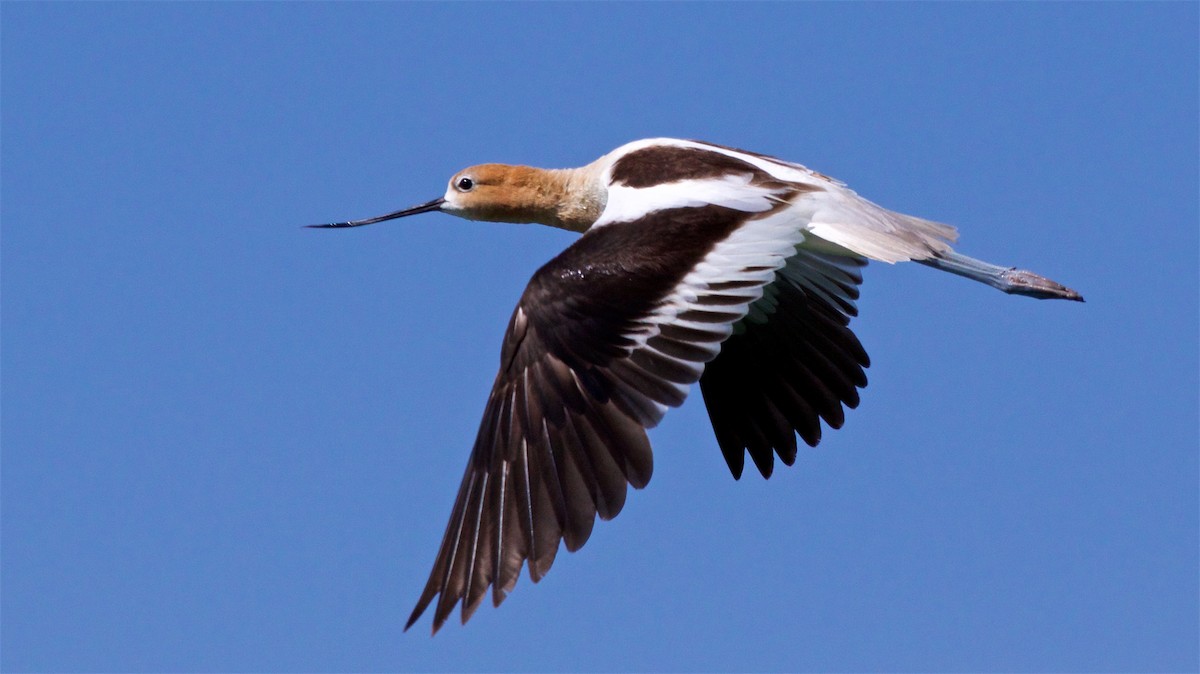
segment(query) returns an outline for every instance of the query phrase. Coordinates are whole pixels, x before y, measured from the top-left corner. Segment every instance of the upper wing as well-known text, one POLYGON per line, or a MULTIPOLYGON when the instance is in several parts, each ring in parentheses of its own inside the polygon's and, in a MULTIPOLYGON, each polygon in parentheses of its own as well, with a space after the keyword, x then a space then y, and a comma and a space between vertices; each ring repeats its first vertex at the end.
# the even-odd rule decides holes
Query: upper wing
MULTIPOLYGON (((631 143, 612 153, 618 157, 613 168, 614 184, 637 188, 647 184, 668 192, 674 187, 686 187, 685 181, 729 172, 731 167, 742 165, 755 172, 752 181, 756 184, 789 184, 801 192, 792 200, 791 215, 810 233, 836 245, 839 253, 857 255, 890 263, 907 260, 923 260, 945 255, 958 235, 954 227, 889 210, 861 197, 843 183, 798 164, 765 155, 703 142, 671 139, 653 139, 631 143), (664 177, 677 181, 663 185, 664 177)), ((694 198, 700 192, 682 188, 681 199, 694 198)), ((736 189, 735 194, 747 195, 753 192, 736 189)), ((605 218, 614 210, 610 208, 605 210, 605 218)))
POLYGON ((787 186, 753 185, 743 176, 738 191, 724 178, 716 180, 731 198, 683 206, 671 202, 678 194, 662 192, 610 196, 609 207, 630 217, 593 228, 533 276, 510 321, 501 356, 501 363, 433 571, 405 629, 413 624, 437 596, 433 630, 437 631, 461 599, 464 623, 479 605, 490 585, 495 605, 513 589, 525 560, 535 583, 551 567, 561 539, 571 551, 585 544, 597 515, 607 520, 623 508, 627 483, 640 489, 652 475, 651 449, 644 429, 656 425, 668 407, 679 405, 730 334, 804 237, 786 210, 787 186), (622 200, 641 196, 645 207, 638 213, 622 200))

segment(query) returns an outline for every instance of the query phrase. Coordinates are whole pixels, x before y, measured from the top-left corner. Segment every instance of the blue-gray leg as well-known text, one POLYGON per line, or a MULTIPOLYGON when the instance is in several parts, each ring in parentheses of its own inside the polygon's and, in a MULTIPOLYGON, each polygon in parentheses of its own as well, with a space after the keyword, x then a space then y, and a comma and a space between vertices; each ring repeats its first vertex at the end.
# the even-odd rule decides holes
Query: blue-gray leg
POLYGON ((1024 295, 1040 299, 1063 299, 1083 301, 1083 297, 1079 293, 1056 282, 1027 270, 1001 266, 992 264, 951 251, 932 258, 917 261, 921 264, 962 276, 989 285, 1009 294, 1024 295))

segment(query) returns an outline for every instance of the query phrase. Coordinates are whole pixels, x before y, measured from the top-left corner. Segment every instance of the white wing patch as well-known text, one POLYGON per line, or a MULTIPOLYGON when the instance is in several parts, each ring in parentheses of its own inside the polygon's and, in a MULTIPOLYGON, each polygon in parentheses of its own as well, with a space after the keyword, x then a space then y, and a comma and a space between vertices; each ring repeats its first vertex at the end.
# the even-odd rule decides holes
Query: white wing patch
POLYGON ((608 190, 608 202, 602 215, 592 226, 597 227, 616 222, 630 222, 655 211, 670 209, 718 205, 750 213, 757 213, 766 211, 777 205, 779 190, 750 185, 752 176, 748 174, 731 174, 718 178, 680 181, 639 188, 611 184, 608 190))
POLYGON ((775 280, 777 270, 783 268, 805 236, 785 210, 759 217, 753 217, 714 247, 659 305, 652 313, 640 321, 640 329, 628 336, 635 344, 619 367, 609 369, 617 378, 636 390, 634 383, 646 379, 662 379, 648 370, 674 369, 682 374, 666 384, 674 394, 664 402, 654 401, 656 414, 641 420, 648 428, 656 425, 668 408, 682 404, 692 383, 700 379, 705 363, 718 356, 722 342, 733 333, 734 327, 763 295, 763 289, 775 280))
POLYGON ((866 260, 860 256, 826 252, 808 247, 811 240, 797 246, 795 253, 776 274, 776 282, 765 288, 762 298, 753 304, 744 320, 734 326, 734 331, 739 332, 745 322, 765 324, 776 310, 779 285, 785 283, 801 289, 811 296, 847 317, 856 315, 857 286, 862 282, 860 269, 866 265, 866 260))

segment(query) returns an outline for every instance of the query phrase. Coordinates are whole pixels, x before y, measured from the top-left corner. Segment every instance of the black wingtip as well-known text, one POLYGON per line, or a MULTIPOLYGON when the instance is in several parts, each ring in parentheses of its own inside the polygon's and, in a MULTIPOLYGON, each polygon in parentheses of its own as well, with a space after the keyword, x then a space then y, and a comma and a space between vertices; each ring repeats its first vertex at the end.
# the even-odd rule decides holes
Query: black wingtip
MULTIPOLYGON (((423 594, 411 613, 403 629, 405 633, 419 620, 429 606, 434 594, 423 594)), ((431 636, 436 634, 445 622, 445 616, 440 618, 435 614, 431 636)))
MULTIPOLYGON (((424 607, 419 607, 414 610, 407 621, 404 626, 403 631, 406 632, 416 623, 421 616, 424 610, 424 607)), ((433 633, 436 634, 437 630, 435 626, 433 633)))

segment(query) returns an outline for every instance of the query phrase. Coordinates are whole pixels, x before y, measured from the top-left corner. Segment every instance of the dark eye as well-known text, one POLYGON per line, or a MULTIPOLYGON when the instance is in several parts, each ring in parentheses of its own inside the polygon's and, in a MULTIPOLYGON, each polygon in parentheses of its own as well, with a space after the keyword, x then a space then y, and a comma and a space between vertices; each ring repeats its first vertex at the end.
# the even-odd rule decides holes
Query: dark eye
POLYGON ((455 184, 456 188, 460 191, 464 192, 469 191, 475 186, 473 180, 467 177, 461 177, 455 184))

